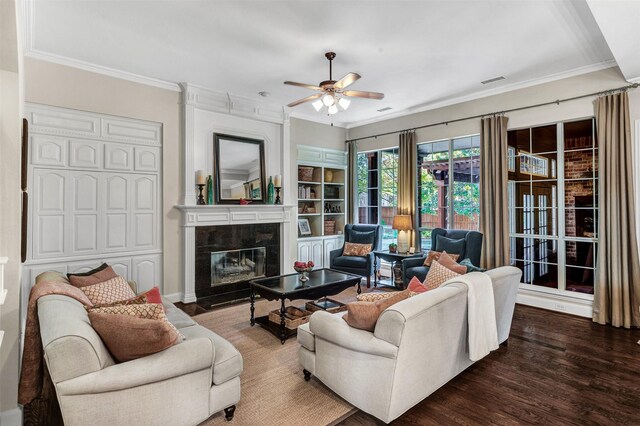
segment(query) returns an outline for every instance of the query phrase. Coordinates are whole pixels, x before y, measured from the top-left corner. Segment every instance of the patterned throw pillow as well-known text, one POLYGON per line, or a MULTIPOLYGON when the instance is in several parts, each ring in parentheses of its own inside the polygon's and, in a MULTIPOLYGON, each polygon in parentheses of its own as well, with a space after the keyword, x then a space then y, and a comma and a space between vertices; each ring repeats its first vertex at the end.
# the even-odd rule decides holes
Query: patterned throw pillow
POLYGON ((155 287, 150 290, 144 293, 139 294, 133 298, 121 301, 118 301, 106 304, 94 305, 93 308, 106 307, 121 305, 146 304, 144 303, 156 303, 162 305, 162 300, 159 291, 158 287, 155 287))
POLYGON ((462 275, 443 266, 436 260, 434 260, 425 279, 424 284, 428 291, 437 288, 442 284, 450 279, 462 275))
POLYGON ((156 304, 142 304, 140 305, 122 305, 89 309, 88 314, 92 325, 116 360, 123 362, 143 357, 163 350, 180 342, 183 337, 179 332, 166 318, 162 305, 156 304))
MULTIPOLYGON (((423 264, 423 266, 425 266, 430 267, 432 263, 433 260, 439 260, 439 259, 442 254, 442 252, 431 250, 430 250, 423 264)), ((460 256, 461 255, 447 253, 449 257, 451 257, 455 262, 460 256)))
POLYGON ((372 248, 371 244, 362 244, 347 242, 345 241, 342 256, 365 256, 370 253, 372 248))
POLYGON ((366 293, 360 294, 356 296, 356 300, 358 301, 373 302, 384 299, 394 296, 397 292, 374 292, 370 293, 366 293))
POLYGON ((80 288, 94 305, 103 305, 135 298, 136 296, 132 289, 124 278, 120 276, 115 276, 117 277, 95 284, 82 287, 80 288))
POLYGON ((74 286, 80 288, 109 280, 118 276, 111 267, 104 262, 102 265, 88 272, 75 274, 67 274, 70 283, 74 286))

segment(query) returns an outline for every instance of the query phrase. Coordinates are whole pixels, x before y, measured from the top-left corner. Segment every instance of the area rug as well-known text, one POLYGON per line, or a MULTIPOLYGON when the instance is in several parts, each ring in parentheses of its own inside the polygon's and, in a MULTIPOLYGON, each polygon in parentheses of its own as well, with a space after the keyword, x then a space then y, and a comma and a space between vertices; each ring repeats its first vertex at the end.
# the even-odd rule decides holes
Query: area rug
MULTIPOLYGON (((242 354, 244 362, 244 370, 241 376, 241 399, 237 406, 232 423, 226 423, 223 414, 219 413, 205 421, 202 425, 210 426, 217 425, 329 425, 337 423, 355 412, 355 408, 339 397, 313 377, 308 383, 304 381, 302 369, 298 362, 298 344, 295 337, 291 337, 282 346, 278 338, 257 324, 252 328, 249 323, 249 304, 242 304, 212 311, 194 316, 195 321, 230 341, 242 354)), ((279 308, 279 303, 263 300, 256 303, 256 316, 266 315, 270 311, 279 308)), ((355 300, 355 288, 351 288, 331 298, 345 302, 355 300)), ((287 301, 287 305, 303 306, 305 301, 287 301)))

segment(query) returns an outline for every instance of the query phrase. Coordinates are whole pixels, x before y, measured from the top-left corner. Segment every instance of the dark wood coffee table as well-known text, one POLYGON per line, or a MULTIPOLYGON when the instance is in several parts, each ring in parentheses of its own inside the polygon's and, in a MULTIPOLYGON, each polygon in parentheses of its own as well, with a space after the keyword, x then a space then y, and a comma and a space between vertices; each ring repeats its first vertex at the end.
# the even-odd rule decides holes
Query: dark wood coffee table
POLYGON ((297 329, 287 329, 285 325, 285 299, 313 299, 337 294, 350 287, 357 285, 357 294, 361 293, 360 281, 362 277, 330 269, 317 269, 308 274, 309 280, 303 283, 299 280, 300 274, 291 274, 273 277, 269 277, 250 281, 250 322, 252 327, 257 323, 263 326, 280 338, 282 345, 290 337, 297 334, 297 329), (279 325, 271 322, 268 315, 254 318, 256 294, 268 300, 281 300, 279 325))

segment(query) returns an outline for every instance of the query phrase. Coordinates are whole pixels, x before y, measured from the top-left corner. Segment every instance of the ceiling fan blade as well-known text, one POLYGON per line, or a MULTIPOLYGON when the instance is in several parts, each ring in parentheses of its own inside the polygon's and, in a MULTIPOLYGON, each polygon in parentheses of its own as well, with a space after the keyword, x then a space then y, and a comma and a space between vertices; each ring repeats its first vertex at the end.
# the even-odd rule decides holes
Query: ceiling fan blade
POLYGON ((356 73, 350 72, 341 79, 334 84, 334 88, 337 89, 343 89, 345 88, 356 81, 362 77, 360 75, 356 73))
POLYGON ((384 98, 384 94, 382 93, 372 92, 362 91, 348 90, 341 93, 345 96, 356 97, 372 99, 376 99, 379 100, 384 98))
POLYGON ((293 102, 287 105, 289 107, 293 107, 298 105, 304 103, 317 99, 323 96, 323 93, 319 93, 317 94, 311 95, 293 102))
POLYGON ((305 88, 318 91, 323 91, 324 89, 318 86, 312 85, 296 82, 289 81, 285 81, 284 84, 296 86, 305 88))

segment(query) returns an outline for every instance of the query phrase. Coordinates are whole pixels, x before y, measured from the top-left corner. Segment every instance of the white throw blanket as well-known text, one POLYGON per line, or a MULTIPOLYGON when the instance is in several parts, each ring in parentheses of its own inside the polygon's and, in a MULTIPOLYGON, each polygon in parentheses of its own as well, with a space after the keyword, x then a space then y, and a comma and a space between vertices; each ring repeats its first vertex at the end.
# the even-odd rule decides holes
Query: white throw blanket
POLYGON ((471 361, 476 361, 481 359, 492 351, 498 349, 498 343, 497 328, 495 312, 495 303, 492 282, 489 276, 480 272, 474 272, 451 279, 441 285, 444 286, 457 283, 464 283, 468 288, 467 296, 468 312, 468 321, 469 357, 471 361))

